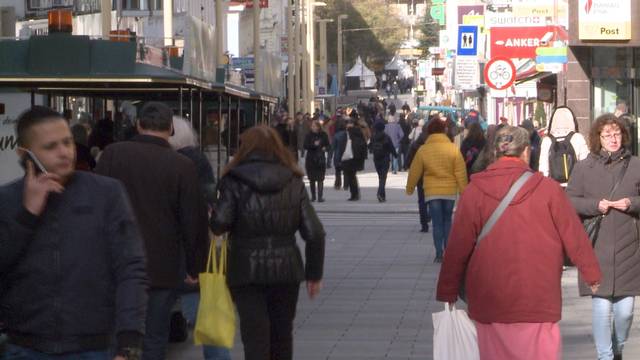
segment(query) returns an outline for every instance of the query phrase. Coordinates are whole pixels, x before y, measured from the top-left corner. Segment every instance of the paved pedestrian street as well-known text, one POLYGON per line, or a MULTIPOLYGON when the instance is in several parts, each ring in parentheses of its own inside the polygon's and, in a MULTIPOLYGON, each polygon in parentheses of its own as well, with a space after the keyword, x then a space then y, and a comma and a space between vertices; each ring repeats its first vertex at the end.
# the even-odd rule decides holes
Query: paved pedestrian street
MULTIPOLYGON (((443 305, 435 300, 435 289, 440 265, 433 263, 434 254, 431 233, 420 233, 416 207, 416 198, 404 195, 406 172, 389 175, 386 203, 378 203, 375 196, 377 177, 371 168, 359 177, 362 188, 362 202, 347 202, 348 192, 332 189, 333 177, 329 175, 325 182, 326 202, 315 205, 327 232, 324 286, 318 298, 311 302, 302 287, 295 325, 294 358, 304 360, 337 359, 433 359, 432 341, 433 331, 431 313, 441 311, 443 305)), ((590 299, 577 297, 576 270, 570 269, 564 273, 563 283, 564 305, 561 327, 564 345, 563 358, 569 360, 596 359, 591 333, 590 299)), ((188 343, 173 345, 170 351, 169 359, 202 359, 202 350, 188 343)), ((636 320, 625 353, 625 359, 640 359, 640 329, 636 320)), ((239 334, 232 355, 232 359, 244 359, 239 334)))

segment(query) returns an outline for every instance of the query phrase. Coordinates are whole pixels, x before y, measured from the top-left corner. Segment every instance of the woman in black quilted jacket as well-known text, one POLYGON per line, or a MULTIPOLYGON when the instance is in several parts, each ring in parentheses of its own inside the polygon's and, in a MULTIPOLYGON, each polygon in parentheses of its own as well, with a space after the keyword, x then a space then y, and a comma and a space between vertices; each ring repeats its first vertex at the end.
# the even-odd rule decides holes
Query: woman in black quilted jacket
POLYGON ((292 360, 292 331, 300 283, 306 281, 307 294, 313 299, 320 291, 323 269, 325 234, 323 227, 310 202, 302 179, 303 173, 297 166, 292 154, 284 146, 276 131, 266 126, 258 126, 247 130, 241 136, 241 145, 234 159, 225 169, 219 185, 219 198, 214 207, 211 222, 212 231, 216 234, 229 233, 228 266, 227 281, 240 318, 240 327, 246 360, 292 360), (305 242, 305 265, 297 245, 295 235, 298 231, 305 242))

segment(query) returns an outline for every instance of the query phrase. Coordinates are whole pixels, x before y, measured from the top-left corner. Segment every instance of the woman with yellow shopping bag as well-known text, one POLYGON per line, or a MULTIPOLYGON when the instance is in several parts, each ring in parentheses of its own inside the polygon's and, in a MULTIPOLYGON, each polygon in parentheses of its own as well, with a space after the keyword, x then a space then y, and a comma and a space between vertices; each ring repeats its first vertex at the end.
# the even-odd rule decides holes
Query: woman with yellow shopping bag
POLYGON ((308 296, 313 299, 320 291, 323 268, 325 235, 322 225, 310 202, 302 179, 303 173, 298 167, 292 155, 284 146, 276 131, 266 126, 257 126, 245 131, 240 137, 240 148, 224 171, 219 186, 219 198, 214 207, 210 225, 215 234, 229 233, 227 260, 227 282, 240 319, 240 327, 246 360, 287 360, 293 358, 292 333, 300 283, 306 280, 308 296), (306 265, 296 244, 295 235, 298 231, 305 242, 306 265))

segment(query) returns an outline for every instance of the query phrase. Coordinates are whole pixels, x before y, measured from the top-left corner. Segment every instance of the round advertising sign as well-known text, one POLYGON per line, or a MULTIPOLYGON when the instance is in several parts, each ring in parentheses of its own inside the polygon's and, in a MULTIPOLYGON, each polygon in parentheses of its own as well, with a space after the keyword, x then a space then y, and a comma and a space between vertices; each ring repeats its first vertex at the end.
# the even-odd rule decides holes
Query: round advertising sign
POLYGON ((489 87, 498 90, 503 90, 509 88, 514 83, 516 75, 516 67, 510 59, 501 57, 497 57, 492 59, 485 65, 484 74, 485 81, 489 87))

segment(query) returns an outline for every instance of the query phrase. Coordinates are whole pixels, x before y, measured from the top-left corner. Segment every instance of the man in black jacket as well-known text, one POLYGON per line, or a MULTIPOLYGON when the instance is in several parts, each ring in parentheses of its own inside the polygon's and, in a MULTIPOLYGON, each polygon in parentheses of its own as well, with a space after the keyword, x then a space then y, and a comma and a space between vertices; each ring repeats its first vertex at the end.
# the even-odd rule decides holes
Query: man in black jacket
POLYGON ((172 149, 168 141, 172 133, 172 110, 160 102, 149 102, 142 107, 137 126, 138 134, 129 141, 112 144, 105 149, 96 168, 97 173, 116 178, 123 182, 130 197, 143 236, 148 262, 147 269, 151 284, 149 297, 143 353, 143 359, 159 360, 165 358, 169 329, 171 310, 177 299, 177 290, 184 280, 181 271, 181 263, 185 265, 190 283, 195 283, 198 275, 204 268, 208 247, 206 204, 202 196, 195 166, 191 160, 172 149))
POLYGON ((26 176, 0 188, 0 319, 4 320, 9 337, 9 344, 4 355, 0 354, 0 359, 39 359, 49 355, 71 359, 107 359, 115 332, 117 355, 115 359, 139 359, 144 329, 147 279, 141 238, 123 186, 118 181, 84 172, 74 172, 76 155, 73 137, 66 121, 59 113, 44 107, 34 107, 20 115, 17 124, 18 154, 25 160, 26 176))

